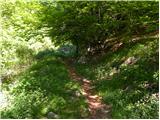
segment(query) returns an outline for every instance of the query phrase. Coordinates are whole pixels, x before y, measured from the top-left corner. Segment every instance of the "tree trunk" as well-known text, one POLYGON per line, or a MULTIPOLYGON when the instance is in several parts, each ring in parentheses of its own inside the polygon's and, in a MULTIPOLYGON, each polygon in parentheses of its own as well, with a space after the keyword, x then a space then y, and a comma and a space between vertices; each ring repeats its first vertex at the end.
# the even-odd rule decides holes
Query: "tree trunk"
POLYGON ((75 40, 76 44, 76 57, 80 56, 79 55, 79 45, 78 40, 75 40))

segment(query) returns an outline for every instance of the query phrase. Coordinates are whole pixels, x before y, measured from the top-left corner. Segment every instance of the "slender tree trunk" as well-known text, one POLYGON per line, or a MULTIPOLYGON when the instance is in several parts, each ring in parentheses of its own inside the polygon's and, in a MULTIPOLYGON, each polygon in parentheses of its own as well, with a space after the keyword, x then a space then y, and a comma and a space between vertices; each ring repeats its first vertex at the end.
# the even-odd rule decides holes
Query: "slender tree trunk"
POLYGON ((79 55, 79 45, 78 40, 75 40, 76 44, 76 57, 80 56, 79 55))

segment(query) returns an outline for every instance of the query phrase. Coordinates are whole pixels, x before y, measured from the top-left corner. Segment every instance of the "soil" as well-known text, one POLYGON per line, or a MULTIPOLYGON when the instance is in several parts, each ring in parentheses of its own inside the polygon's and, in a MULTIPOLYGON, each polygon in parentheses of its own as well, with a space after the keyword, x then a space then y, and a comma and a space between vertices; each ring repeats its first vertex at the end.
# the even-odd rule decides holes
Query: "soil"
POLYGON ((88 118, 93 119, 110 119, 111 117, 111 105, 107 105, 102 102, 102 98, 96 94, 94 93, 92 84, 91 80, 89 80, 80 75, 78 75, 75 69, 72 65, 72 60, 65 60, 64 62, 68 70, 70 78, 80 83, 83 91, 83 95, 84 95, 87 101, 88 107, 88 111, 89 109, 90 114, 88 118))

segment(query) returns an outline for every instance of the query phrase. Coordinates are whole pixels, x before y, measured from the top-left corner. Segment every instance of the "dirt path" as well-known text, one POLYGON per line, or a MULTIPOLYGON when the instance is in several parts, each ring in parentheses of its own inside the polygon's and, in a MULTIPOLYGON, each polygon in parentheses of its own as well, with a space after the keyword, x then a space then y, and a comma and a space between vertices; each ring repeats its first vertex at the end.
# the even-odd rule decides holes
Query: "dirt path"
POLYGON ((101 97, 97 96, 99 95, 94 94, 92 88, 92 84, 90 80, 88 80, 81 76, 77 74, 75 68, 71 66, 72 62, 69 60, 65 60, 65 64, 68 70, 70 77, 74 80, 80 83, 82 87, 83 93, 83 94, 85 97, 87 101, 89 108, 88 107, 90 114, 89 118, 92 119, 104 119, 111 118, 110 114, 111 108, 111 106, 109 105, 105 105, 107 104, 102 103, 101 97))

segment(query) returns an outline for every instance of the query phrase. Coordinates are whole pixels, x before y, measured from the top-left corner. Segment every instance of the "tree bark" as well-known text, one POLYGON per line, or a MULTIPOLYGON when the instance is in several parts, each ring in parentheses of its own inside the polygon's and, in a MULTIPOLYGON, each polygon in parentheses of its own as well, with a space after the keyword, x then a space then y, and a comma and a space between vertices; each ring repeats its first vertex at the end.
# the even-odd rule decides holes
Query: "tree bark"
POLYGON ((79 55, 79 45, 78 40, 75 40, 76 46, 76 57, 80 56, 79 55))

